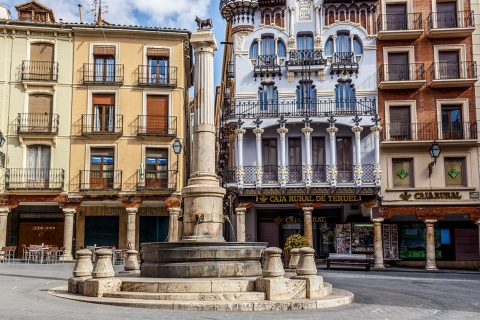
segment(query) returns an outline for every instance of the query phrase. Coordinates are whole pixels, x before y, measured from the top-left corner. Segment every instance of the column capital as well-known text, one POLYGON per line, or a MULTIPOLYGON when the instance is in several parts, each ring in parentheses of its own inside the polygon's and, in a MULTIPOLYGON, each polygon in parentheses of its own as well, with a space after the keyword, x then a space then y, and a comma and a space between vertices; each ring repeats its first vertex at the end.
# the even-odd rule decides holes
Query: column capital
POLYGON ((338 128, 336 127, 329 127, 325 130, 329 133, 332 134, 338 132, 338 128))
POLYGON ((246 130, 242 128, 238 128, 234 130, 234 133, 237 135, 242 135, 246 133, 246 130))
POLYGON ((62 208, 63 213, 66 215, 72 215, 76 213, 76 209, 74 208, 62 208))
POLYGON ((278 128, 277 131, 277 133, 282 134, 280 135, 288 133, 289 129, 288 131, 288 128, 278 128))
POLYGON ((480 219, 477 219, 474 223, 478 225, 480 228, 480 219))
POLYGON ((125 208, 127 213, 130 214, 134 215, 135 214, 138 212, 138 208, 134 207, 127 207, 129 208, 125 208))
POLYGON ((243 208, 248 209, 253 207, 255 205, 252 203, 238 203, 236 206, 236 208, 243 208))
POLYGON ((304 215, 312 215, 312 210, 313 212, 314 207, 305 206, 303 207, 302 208, 304 215))
POLYGON ((181 210, 181 208, 179 207, 170 207, 172 208, 167 208, 167 210, 170 216, 171 215, 176 215, 180 214, 181 210))
POLYGON ((165 205, 166 203, 167 208, 177 207, 180 208, 181 206, 182 199, 181 195, 175 194, 173 194, 165 200, 165 205))
POLYGON ((321 207, 321 203, 295 203, 294 207, 301 209, 305 208, 309 208, 310 210, 317 209, 321 207))
POLYGON ((371 127, 370 128, 371 132, 378 132, 382 130, 382 127, 380 125, 376 125, 371 127))
POLYGON ((309 127, 305 127, 300 130, 304 133, 309 133, 313 132, 313 128, 309 127))
POLYGON ((190 40, 190 42, 192 45, 195 51, 195 53, 205 52, 212 53, 212 55, 215 50, 217 50, 217 45, 213 32, 210 30, 197 30, 196 32, 192 33, 190 40))
POLYGON ((260 135, 264 133, 264 129, 260 128, 256 128, 252 130, 254 134, 259 135, 260 133, 260 135))
POLYGON ((247 208, 245 207, 236 207, 235 209, 235 213, 238 215, 239 214, 246 214, 247 208))
POLYGON ((9 211, 10 213, 10 208, 8 207, 0 207, 0 215, 8 215, 9 211))
POLYGON ((438 222, 438 220, 436 219, 426 219, 424 220, 423 220, 425 224, 434 224, 438 222))
POLYGON ((289 10, 292 12, 296 11, 295 10, 295 7, 293 6, 289 6, 289 10))
POLYGON ((375 224, 380 224, 384 222, 384 218, 375 218, 370 220, 375 224))
POLYGON ((352 132, 357 133, 355 132, 361 133, 363 131, 363 127, 359 126, 355 126, 351 128, 352 132))

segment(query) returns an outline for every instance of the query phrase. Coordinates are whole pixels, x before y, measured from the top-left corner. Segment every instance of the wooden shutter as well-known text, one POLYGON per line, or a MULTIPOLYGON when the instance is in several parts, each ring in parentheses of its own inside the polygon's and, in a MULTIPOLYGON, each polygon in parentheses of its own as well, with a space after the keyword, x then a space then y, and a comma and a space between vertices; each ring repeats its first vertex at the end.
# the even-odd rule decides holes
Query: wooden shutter
POLYGON ((52 109, 52 100, 53 102, 52 96, 48 95, 30 95, 29 98, 29 113, 46 113, 50 114, 52 109))
POLYGON ((406 4, 386 4, 386 14, 393 14, 397 15, 398 14, 406 14, 406 4))
POLYGON ((459 60, 459 51, 440 51, 439 54, 438 72, 439 72, 440 79, 457 79, 460 77, 459 60))
POLYGON ((322 137, 312 137, 312 165, 316 166, 317 165, 324 165, 325 163, 325 139, 322 137))
POLYGON ((152 134, 168 134, 168 96, 152 95, 147 95, 147 133, 152 134))
POLYGON ((147 56, 150 57, 154 57, 169 58, 169 54, 170 55, 169 49, 163 48, 148 48, 147 51, 147 56))
POLYGON ((387 30, 407 30, 406 8, 406 4, 386 4, 386 24, 387 30))
POLYGON ((391 81, 409 80, 409 74, 408 55, 407 51, 402 53, 388 53, 388 80, 391 81))
POLYGON ((53 62, 54 60, 53 50, 54 46, 51 44, 39 43, 35 43, 30 45, 30 60, 33 61, 44 61, 53 62))
POLYGON ((459 55, 458 51, 440 51, 439 54, 439 62, 458 63, 459 59, 459 55))
POLYGON ((154 148, 147 148, 146 151, 146 157, 164 158, 168 158, 168 152, 166 149, 154 148))
POLYGON ((93 105, 115 105, 115 95, 103 94, 95 94, 97 95, 93 95, 92 99, 93 105))
POLYGON ((114 156, 114 149, 112 148, 92 148, 91 151, 91 155, 94 156, 114 156))
POLYGON ((409 139, 411 134, 411 130, 410 129, 411 125, 410 112, 410 106, 406 106, 402 107, 390 107, 390 137, 395 140, 400 139, 409 139))
POLYGON ((115 56, 116 49, 115 46, 107 46, 95 45, 93 48, 93 54, 96 55, 111 56, 115 56))
POLYGON ((456 10, 456 2, 438 2, 438 0, 436 4, 437 8, 437 20, 438 28, 454 28, 457 26, 456 15, 457 17, 456 10))

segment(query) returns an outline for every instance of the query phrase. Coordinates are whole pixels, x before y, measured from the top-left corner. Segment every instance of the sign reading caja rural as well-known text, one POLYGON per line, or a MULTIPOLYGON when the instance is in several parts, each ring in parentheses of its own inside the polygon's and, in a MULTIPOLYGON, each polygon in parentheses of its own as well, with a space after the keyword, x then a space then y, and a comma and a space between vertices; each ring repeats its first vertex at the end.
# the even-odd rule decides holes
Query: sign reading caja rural
POLYGON ((261 203, 324 203, 328 202, 339 203, 348 202, 348 203, 361 201, 361 197, 357 195, 310 195, 306 196, 288 195, 274 195, 270 196, 262 196, 257 199, 261 203))

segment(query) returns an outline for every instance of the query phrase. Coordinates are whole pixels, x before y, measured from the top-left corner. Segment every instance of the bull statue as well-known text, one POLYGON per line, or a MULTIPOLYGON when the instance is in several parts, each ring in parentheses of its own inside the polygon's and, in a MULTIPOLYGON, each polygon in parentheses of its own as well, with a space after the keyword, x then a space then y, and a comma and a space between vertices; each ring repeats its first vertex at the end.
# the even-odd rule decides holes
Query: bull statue
POLYGON ((197 23, 198 29, 203 29, 204 27, 207 28, 207 27, 211 29, 213 26, 212 19, 210 18, 203 20, 196 16, 195 22, 197 23))

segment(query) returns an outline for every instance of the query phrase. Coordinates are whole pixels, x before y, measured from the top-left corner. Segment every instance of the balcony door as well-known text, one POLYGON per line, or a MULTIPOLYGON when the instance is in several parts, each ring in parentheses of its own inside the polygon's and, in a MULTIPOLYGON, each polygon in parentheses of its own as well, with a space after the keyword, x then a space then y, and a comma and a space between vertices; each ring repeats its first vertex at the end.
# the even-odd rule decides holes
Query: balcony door
POLYGON ((409 69, 408 52, 402 52, 398 53, 388 53, 388 68, 387 72, 389 81, 400 81, 409 80, 409 69))
POLYGON ((147 134, 155 134, 168 135, 168 103, 169 99, 168 96, 154 95, 148 95, 147 99, 146 130, 147 134))
POLYGON ((20 132, 43 133, 48 133, 52 132, 52 118, 53 100, 53 96, 49 95, 41 94, 33 94, 28 96, 28 114, 23 117, 21 117, 20 132))
POLYGON ((278 91, 276 86, 272 83, 268 83, 263 85, 259 87, 258 92, 259 101, 260 107, 260 112, 265 113, 276 113, 278 110, 278 91))
POLYGON ((48 188, 51 156, 51 151, 49 146, 35 145, 28 147, 28 157, 27 180, 27 188, 48 188))
POLYGON ((30 80, 46 80, 44 81, 54 80, 54 44, 38 43, 32 43, 30 46, 30 59, 28 69, 28 74, 27 79, 30 80))
POLYGON ((168 153, 167 149, 149 148, 146 149, 145 170, 145 188, 168 188, 168 178, 169 180, 168 171, 168 153))
POLYGON ((93 129, 94 132, 115 132, 115 125, 114 121, 115 113, 115 95, 101 94, 97 95, 93 95, 92 99, 93 101, 93 113, 92 117, 93 129))
POLYGON ((451 2, 441 2, 437 1, 436 5, 437 9, 437 24, 438 28, 457 28, 457 10, 455 1, 451 2))
POLYGON ((353 177, 352 154, 352 139, 349 137, 337 137, 336 142, 337 149, 336 152, 337 166, 338 170, 338 174, 337 178, 338 182, 353 182, 353 177))
POLYGON ((459 51, 439 51, 438 55, 439 59, 438 68, 439 79, 459 79, 460 77, 459 51))
POLYGON ((401 4, 386 4, 386 12, 385 19, 386 21, 385 30, 407 30, 407 15, 406 2, 401 4))
POLYGON ((115 46, 94 46, 93 52, 94 58, 94 82, 115 82, 115 46))
POLYGON ((90 179, 90 189, 112 189, 114 186, 114 148, 91 148, 90 179))
POLYGON ((265 182, 278 182, 278 159, 277 142, 277 138, 269 138, 267 139, 263 139, 262 144, 263 173, 263 178, 265 182))
MULTIPOLYGON (((411 131, 410 106, 398 106, 396 107, 390 107, 390 131, 389 129, 390 140, 411 140, 411 135, 412 129, 411 131)), ((417 128, 418 131, 422 130, 421 128, 417 128)))
POLYGON ((301 182, 302 180, 302 151, 301 138, 294 137, 296 138, 288 138, 288 164, 289 182, 301 182))
POLYGON ((169 84, 169 57, 170 53, 168 49, 164 48, 147 48, 148 72, 148 84, 169 84))
POLYGON ((462 105, 450 105, 448 106, 442 106, 442 129, 443 139, 448 140, 463 139, 463 133, 462 110, 462 105))
POLYGON ((325 139, 322 137, 312 137, 312 178, 313 182, 326 182, 326 176, 325 155, 325 139))

